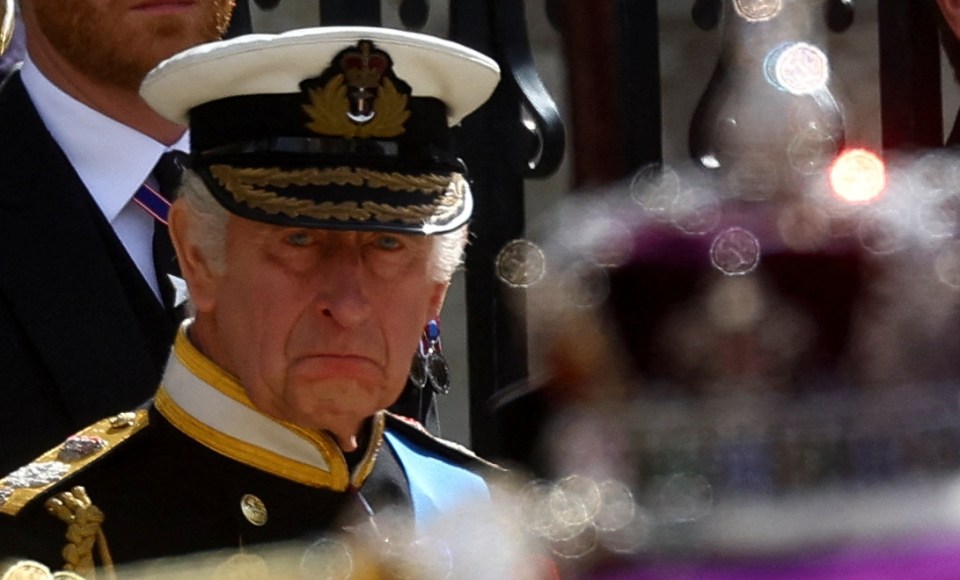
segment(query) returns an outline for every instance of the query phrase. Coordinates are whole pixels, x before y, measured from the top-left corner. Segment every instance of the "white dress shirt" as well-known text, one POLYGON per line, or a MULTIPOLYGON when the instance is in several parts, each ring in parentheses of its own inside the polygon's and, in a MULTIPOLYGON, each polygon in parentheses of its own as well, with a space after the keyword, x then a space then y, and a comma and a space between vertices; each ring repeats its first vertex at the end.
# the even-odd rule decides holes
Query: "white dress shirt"
POLYGON ((170 149, 189 151, 189 141, 187 133, 171 148, 81 103, 63 91, 46 78, 27 55, 22 66, 21 75, 24 85, 42 120, 61 148, 130 256, 158 299, 160 295, 152 255, 152 236, 155 220, 132 200, 136 191, 150 176, 154 166, 164 152, 170 149))

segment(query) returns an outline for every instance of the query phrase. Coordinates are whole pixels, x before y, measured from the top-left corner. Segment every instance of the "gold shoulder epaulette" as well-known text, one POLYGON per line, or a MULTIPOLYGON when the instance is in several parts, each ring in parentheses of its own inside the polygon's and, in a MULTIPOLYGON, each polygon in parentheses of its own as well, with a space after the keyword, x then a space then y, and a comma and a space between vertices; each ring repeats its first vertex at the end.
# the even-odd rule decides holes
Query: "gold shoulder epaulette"
POLYGON ((428 431, 420 422, 415 419, 387 411, 385 414, 398 422, 399 424, 407 426, 421 435, 446 448, 455 452, 466 456, 492 469, 507 471, 504 467, 483 458, 468 448, 456 442, 439 437, 428 431))
POLYGON ((125 412, 100 421, 67 438, 63 443, 45 453, 29 464, 18 469, 0 480, 0 514, 14 515, 51 487, 79 471, 107 454, 149 423, 146 409, 133 412, 125 412))

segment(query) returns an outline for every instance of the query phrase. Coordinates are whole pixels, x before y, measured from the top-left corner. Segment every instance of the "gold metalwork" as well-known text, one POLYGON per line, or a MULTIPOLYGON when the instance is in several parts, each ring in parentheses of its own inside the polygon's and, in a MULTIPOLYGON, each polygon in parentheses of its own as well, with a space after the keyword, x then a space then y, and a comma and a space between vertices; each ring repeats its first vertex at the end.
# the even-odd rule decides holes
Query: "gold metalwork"
MULTIPOLYGON (((87 455, 64 464, 67 468, 55 478, 34 487, 19 487, 11 484, 8 478, 0 479, 0 490, 4 490, 5 501, 0 503, 0 514, 15 515, 37 498, 42 496, 46 491, 111 451, 128 439, 149 423, 148 411, 142 409, 135 412, 124 414, 124 428, 118 430, 114 426, 116 417, 99 421, 77 433, 77 437, 94 437, 103 439, 105 445, 87 455)), ((39 464, 56 461, 64 448, 64 443, 44 453, 32 463, 39 464)))
POLYGON ((344 51, 339 60, 339 68, 343 71, 348 83, 353 87, 368 89, 378 87, 385 72, 389 67, 389 57, 382 51, 374 49, 372 41, 367 40, 360 40, 356 48, 344 51))
POLYGON ((113 563, 102 528, 105 517, 101 510, 93 504, 85 489, 79 485, 68 491, 62 492, 47 500, 45 504, 47 511, 67 523, 67 543, 61 552, 65 561, 64 568, 90 579, 95 579, 94 549, 108 577, 113 578, 113 563))
POLYGON ((118 430, 125 429, 133 425, 136 419, 136 414, 133 412, 122 412, 109 419, 110 426, 111 430, 118 430))
POLYGON ((417 223, 443 221, 460 213, 469 186, 461 174, 447 176, 432 174, 418 176, 374 171, 359 168, 341 167, 324 169, 310 168, 290 171, 277 168, 236 168, 225 165, 210 166, 211 175, 238 201, 270 214, 283 214, 293 217, 306 217, 324 219, 389 222, 417 223), (337 185, 366 186, 394 191, 420 192, 440 195, 430 204, 401 206, 372 202, 317 202, 310 200, 282 196, 261 187, 283 188, 293 186, 322 186, 337 185))
POLYGON ((268 514, 266 506, 260 498, 252 494, 246 494, 241 497, 240 505, 242 513, 247 521, 256 526, 262 526, 266 524, 268 519, 268 514))
POLYGON ((386 416, 384 412, 378 412, 374 417, 372 429, 371 442, 361 461, 354 470, 351 480, 351 484, 354 488, 358 489, 363 486, 366 480, 372 472, 384 439, 383 435, 386 427, 386 416))
POLYGON ((0 54, 3 54, 8 47, 13 37, 15 25, 15 9, 14 0, 0 0, 0 54))
POLYGON ((343 74, 338 74, 322 87, 308 90, 310 102, 302 107, 312 121, 306 123, 307 128, 321 135, 340 136, 348 138, 387 137, 394 137, 405 132, 404 124, 410 116, 410 111, 406 109, 408 97, 398 91, 390 79, 385 77, 379 88, 373 105, 374 115, 370 121, 360 124, 353 122, 349 117, 349 101, 343 74))

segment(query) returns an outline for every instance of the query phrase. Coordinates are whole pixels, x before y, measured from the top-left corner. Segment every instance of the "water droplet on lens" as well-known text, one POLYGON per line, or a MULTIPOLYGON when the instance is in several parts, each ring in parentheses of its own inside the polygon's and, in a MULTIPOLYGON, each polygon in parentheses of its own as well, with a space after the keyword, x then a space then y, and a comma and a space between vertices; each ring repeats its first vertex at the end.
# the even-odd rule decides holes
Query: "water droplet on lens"
POLYGON ((824 131, 813 128, 806 128, 795 135, 788 146, 788 157, 793 168, 798 172, 804 175, 812 175, 826 168, 838 152, 837 142, 824 131))
POLYGON ((673 202, 672 213, 674 217, 674 225, 683 232, 695 235, 705 234, 713 230, 719 223, 722 217, 722 212, 720 204, 713 194, 704 189, 692 189, 686 191, 673 202))
POLYGON ((495 260, 497 274, 500 280, 513 288, 527 288, 542 280, 546 272, 546 259, 542 250, 535 244, 527 240, 517 239, 507 243, 498 254, 495 260))
POLYGON ((354 569, 353 556, 348 546, 342 542, 328 538, 324 538, 313 543, 304 553, 300 562, 300 570, 304 576, 321 580, 346 580, 352 576, 354 569))
POLYGON ((600 509, 595 519, 595 526, 602 531, 616 531, 629 525, 635 518, 637 507, 632 493, 628 487, 619 481, 609 480, 599 484, 599 491, 601 499, 600 509))
POLYGON ((585 527, 591 523, 591 517, 588 506, 575 494, 568 492, 558 485, 551 491, 548 501, 554 517, 555 528, 550 536, 555 539, 563 539, 571 537, 579 532, 585 527))
POLYGON ((824 89, 829 76, 829 63, 825 54, 817 47, 807 43, 797 42, 786 45, 770 54, 771 62, 767 65, 768 69, 772 66, 772 80, 777 87, 794 95, 807 95, 824 89))
POLYGON ((717 235, 710 246, 710 257, 712 265, 721 272, 728 275, 743 275, 753 271, 759 265, 761 252, 759 240, 750 232, 740 227, 734 227, 726 230, 717 235))
POLYGON ((680 183, 678 174, 668 167, 664 167, 657 164, 652 164, 639 169, 630 183, 630 194, 632 199, 644 209, 655 216, 661 217, 667 214, 672 206, 674 200, 679 195, 680 183))
POLYGON ((601 500, 600 490, 596 482, 591 478, 580 475, 574 474, 559 481, 557 485, 565 494, 576 499, 584 507, 586 519, 592 522, 596 516, 600 508, 601 500))
POLYGON ((576 559, 585 557, 595 550, 597 543, 597 532, 595 528, 591 527, 587 527, 577 534, 569 538, 553 542, 550 547, 554 553, 559 556, 568 559, 576 559))
POLYGON ((553 518, 548 501, 552 489, 552 485, 539 481, 527 483, 522 492, 520 505, 522 521, 527 529, 539 535, 546 535, 553 523, 553 518))
POLYGON ((601 544, 608 550, 615 553, 626 554, 637 553, 646 545, 651 533, 650 519, 641 508, 637 508, 637 512, 627 524, 615 530, 605 531, 599 530, 601 544))

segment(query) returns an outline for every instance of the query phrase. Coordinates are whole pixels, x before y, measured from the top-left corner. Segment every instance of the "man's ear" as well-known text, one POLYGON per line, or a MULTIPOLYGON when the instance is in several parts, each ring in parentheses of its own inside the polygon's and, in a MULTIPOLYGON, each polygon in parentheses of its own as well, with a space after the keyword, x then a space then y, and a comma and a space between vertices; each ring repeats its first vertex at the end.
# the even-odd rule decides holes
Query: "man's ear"
POLYGON ((960 39, 960 0, 937 0, 937 2, 946 22, 956 38, 960 39))
POLYGON ((439 318, 445 299, 446 294, 449 287, 449 282, 443 283, 439 282, 434 284, 430 299, 428 310, 428 319, 435 319, 439 318))
POLYGON ((195 242, 191 235, 189 211, 185 201, 178 200, 171 206, 168 218, 171 239, 175 248, 181 272, 188 285, 191 303, 198 312, 210 311, 214 304, 215 291, 217 277, 209 259, 195 242))

